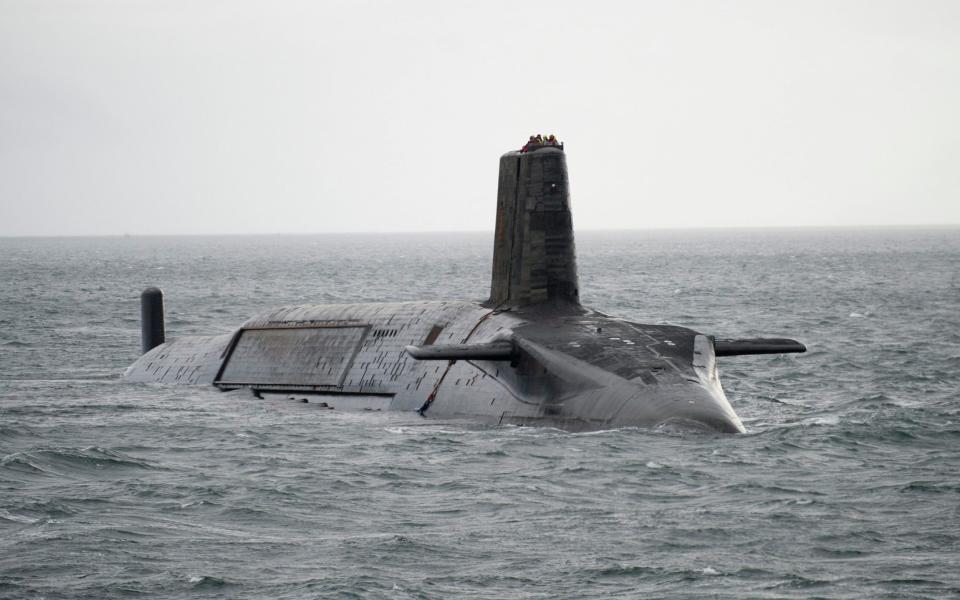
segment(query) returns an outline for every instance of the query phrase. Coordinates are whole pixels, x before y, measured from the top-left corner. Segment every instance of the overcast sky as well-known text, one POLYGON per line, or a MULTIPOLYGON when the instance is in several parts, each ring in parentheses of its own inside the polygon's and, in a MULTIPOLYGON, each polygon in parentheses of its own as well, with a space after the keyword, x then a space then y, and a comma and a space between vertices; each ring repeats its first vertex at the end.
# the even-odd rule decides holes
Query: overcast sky
POLYGON ((526 0, 473 2, 359 1, 0 0, 0 235, 51 235, 493 230, 499 154, 519 147, 531 132, 555 133, 566 143, 575 223, 578 229, 739 226, 960 224, 960 2, 911 0, 574 2, 526 0))

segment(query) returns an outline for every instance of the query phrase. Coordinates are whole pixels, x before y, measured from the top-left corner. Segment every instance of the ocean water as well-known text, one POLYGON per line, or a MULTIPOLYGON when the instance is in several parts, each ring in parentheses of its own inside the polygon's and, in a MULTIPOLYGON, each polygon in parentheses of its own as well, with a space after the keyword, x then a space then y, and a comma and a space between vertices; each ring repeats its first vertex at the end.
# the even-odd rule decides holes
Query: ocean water
POLYGON ((581 233, 577 236, 584 304, 633 320, 684 325, 718 336, 788 336, 808 344, 806 355, 721 358, 721 375, 729 398, 749 430, 745 436, 630 429, 578 434, 539 428, 486 427, 401 414, 344 413, 282 400, 260 401, 247 393, 121 383, 119 376, 139 352, 139 290, 151 284, 165 288, 168 337, 226 332, 267 307, 288 303, 484 297, 488 290, 491 246, 489 234, 0 239, 0 598, 937 598, 960 597, 960 228, 581 233))

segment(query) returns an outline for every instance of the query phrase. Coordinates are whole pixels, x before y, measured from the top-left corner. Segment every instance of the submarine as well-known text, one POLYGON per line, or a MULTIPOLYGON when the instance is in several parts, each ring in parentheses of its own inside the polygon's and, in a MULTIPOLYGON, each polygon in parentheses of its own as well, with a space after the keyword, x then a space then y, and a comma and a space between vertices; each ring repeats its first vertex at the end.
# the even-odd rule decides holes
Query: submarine
POLYGON ((250 389, 256 397, 292 397, 331 409, 416 412, 426 418, 468 420, 485 424, 552 427, 574 432, 629 427, 654 428, 676 426, 735 433, 746 430, 724 393, 717 370, 717 357, 803 352, 807 349, 797 340, 779 338, 719 339, 685 327, 631 322, 581 305, 565 149, 551 138, 551 143, 534 142, 500 156, 491 288, 488 300, 296 305, 276 307, 251 318, 230 334, 165 340, 162 291, 150 287, 141 294, 143 353, 122 375, 129 382, 213 386, 222 390, 250 389))

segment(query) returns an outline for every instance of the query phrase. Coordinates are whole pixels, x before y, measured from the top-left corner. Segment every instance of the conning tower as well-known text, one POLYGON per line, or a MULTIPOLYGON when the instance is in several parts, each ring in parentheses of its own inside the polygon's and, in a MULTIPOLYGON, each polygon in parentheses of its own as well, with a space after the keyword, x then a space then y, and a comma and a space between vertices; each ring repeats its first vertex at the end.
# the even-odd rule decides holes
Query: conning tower
POLYGON ((579 307, 579 288, 565 154, 561 146, 538 146, 528 150, 509 152, 500 157, 498 195, 490 303, 494 306, 518 306, 548 302, 579 307))

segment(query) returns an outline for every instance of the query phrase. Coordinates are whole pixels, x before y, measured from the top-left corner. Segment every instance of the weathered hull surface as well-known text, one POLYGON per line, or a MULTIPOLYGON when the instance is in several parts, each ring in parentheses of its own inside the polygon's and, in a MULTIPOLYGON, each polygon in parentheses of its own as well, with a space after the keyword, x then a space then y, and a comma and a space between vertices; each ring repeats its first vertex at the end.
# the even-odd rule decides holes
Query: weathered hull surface
POLYGON ((224 390, 249 388, 261 394, 284 393, 339 409, 419 411, 428 418, 466 418, 484 423, 553 426, 573 431, 632 426, 652 427, 665 423, 689 423, 719 431, 743 431, 717 380, 711 340, 686 328, 636 324, 584 309, 544 311, 496 310, 470 302, 412 302, 404 303, 293 306, 276 309, 247 321, 232 335, 175 340, 152 349, 125 372, 127 381, 214 386, 224 390), (404 348, 411 345, 475 344, 509 338, 519 350, 515 360, 414 360, 404 348))

